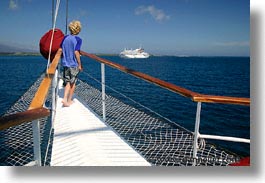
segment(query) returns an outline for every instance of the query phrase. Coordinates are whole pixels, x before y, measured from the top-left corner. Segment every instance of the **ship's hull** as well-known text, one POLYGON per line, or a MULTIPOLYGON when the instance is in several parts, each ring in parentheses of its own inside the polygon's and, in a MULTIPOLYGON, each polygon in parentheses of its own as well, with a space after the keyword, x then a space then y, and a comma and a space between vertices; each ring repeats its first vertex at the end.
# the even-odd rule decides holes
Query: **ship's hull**
POLYGON ((150 53, 144 52, 144 49, 140 47, 140 48, 134 50, 130 49, 132 50, 125 49, 120 53, 120 57, 125 58, 131 58, 129 59, 139 58, 143 59, 144 58, 149 58, 150 55, 148 54, 150 53))
POLYGON ((124 58, 128 58, 132 59, 137 58, 148 58, 151 56, 148 54, 145 55, 141 54, 133 54, 135 55, 127 54, 120 54, 120 57, 124 58))

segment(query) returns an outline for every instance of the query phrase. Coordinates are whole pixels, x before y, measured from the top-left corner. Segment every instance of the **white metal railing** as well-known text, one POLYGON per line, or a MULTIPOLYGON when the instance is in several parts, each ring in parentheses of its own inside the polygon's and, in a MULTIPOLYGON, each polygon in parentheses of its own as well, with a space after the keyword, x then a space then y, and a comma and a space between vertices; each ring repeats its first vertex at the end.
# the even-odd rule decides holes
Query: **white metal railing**
POLYGON ((103 121, 106 121, 106 99, 105 90, 106 92, 105 87, 105 64, 103 63, 101 63, 101 77, 102 93, 102 109, 103 117, 103 121))
POLYGON ((35 165, 40 166, 42 165, 41 160, 41 148, 40 143, 41 145, 40 132, 40 125, 39 120, 36 120, 32 122, 33 134, 33 145, 34 157, 35 165))
MULTIPOLYGON (((43 108, 46 108, 45 104, 46 98, 47 92, 48 94, 48 89, 42 86, 50 87, 49 80, 50 82, 50 78, 52 78, 51 83, 51 94, 52 98, 51 109, 51 127, 49 135, 49 140, 48 145, 46 150, 45 159, 48 158, 47 157, 50 139, 52 132, 54 128, 54 121, 56 112, 56 108, 58 93, 58 85, 60 77, 59 71, 58 71, 60 68, 60 64, 58 64, 60 61, 61 51, 59 50, 56 55, 49 69, 46 74, 46 77, 41 84, 41 85, 36 93, 34 98, 29 108, 33 108, 41 104, 43 108), (43 90, 47 90, 44 93, 43 90), (41 101, 43 102, 38 102, 41 101)), ((33 142, 34 148, 33 146, 34 152, 34 161, 33 165, 42 166, 41 148, 40 127, 40 122, 38 118, 37 120, 36 120, 32 122, 33 134, 33 142)))
MULTIPOLYGON (((33 146, 34 158, 34 162, 29 165, 43 166, 42 165, 41 146, 40 127, 40 123, 39 119, 32 122, 33 134, 33 146)), ((56 111, 56 107, 58 94, 58 81, 59 77, 58 70, 56 70, 52 82, 51 90, 52 94, 51 115, 51 127, 49 135, 49 140, 48 145, 46 151, 45 159, 46 159, 48 153, 48 149, 51 135, 52 131, 54 128, 54 123, 56 111)), ((45 163, 46 160, 44 160, 45 163)))
POLYGON ((195 124, 194 136, 193 151, 193 157, 194 161, 193 166, 196 166, 196 162, 198 157, 197 156, 198 144, 198 140, 199 138, 210 139, 220 140, 227 141, 237 142, 246 143, 250 143, 250 139, 240 138, 227 136, 223 136, 209 135, 201 134, 199 133, 200 125, 201 108, 202 104, 203 103, 199 102, 197 104, 197 108, 195 124))

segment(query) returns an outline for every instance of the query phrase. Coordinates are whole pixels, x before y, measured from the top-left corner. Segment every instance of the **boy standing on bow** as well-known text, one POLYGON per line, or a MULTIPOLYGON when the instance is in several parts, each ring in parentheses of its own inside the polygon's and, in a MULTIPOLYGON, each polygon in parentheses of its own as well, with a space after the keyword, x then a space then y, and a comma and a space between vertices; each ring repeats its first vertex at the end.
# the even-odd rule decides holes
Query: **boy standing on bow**
POLYGON ((68 107, 72 105, 74 103, 72 98, 75 90, 75 86, 77 78, 78 73, 83 70, 82 69, 82 68, 80 56, 80 52, 82 43, 82 39, 76 35, 80 34, 81 28, 81 23, 78 21, 72 21, 69 25, 68 27, 70 31, 71 35, 66 35, 63 40, 61 46, 63 52, 62 56, 63 76, 65 85, 66 84, 64 93, 64 97, 62 102, 64 107, 68 107))

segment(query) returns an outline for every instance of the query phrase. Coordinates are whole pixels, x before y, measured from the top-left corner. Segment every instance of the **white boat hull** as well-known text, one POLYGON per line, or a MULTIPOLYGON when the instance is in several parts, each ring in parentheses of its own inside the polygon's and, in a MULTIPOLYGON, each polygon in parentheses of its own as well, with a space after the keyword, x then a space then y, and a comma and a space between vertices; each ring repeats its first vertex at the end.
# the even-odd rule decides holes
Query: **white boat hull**
POLYGON ((150 55, 126 55, 120 54, 120 57, 125 58, 132 58, 130 59, 137 58, 149 58, 150 55))
POLYGON ((131 58, 129 59, 139 58, 143 59, 144 58, 148 58, 151 56, 148 53, 144 52, 144 49, 140 48, 139 49, 131 50, 124 49, 124 51, 120 53, 120 57, 125 58, 131 58))

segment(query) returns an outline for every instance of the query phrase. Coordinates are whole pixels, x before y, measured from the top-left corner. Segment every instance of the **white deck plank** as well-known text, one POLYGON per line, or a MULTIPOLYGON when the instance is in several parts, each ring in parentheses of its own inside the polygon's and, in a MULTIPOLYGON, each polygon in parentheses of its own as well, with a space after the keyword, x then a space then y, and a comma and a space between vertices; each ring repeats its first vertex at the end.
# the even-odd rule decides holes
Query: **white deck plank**
POLYGON ((63 94, 63 88, 60 88, 54 127, 54 139, 52 151, 51 166, 151 166, 148 162, 131 147, 125 142, 92 112, 77 98, 74 99, 74 104, 69 107, 62 107, 61 103, 63 94))

